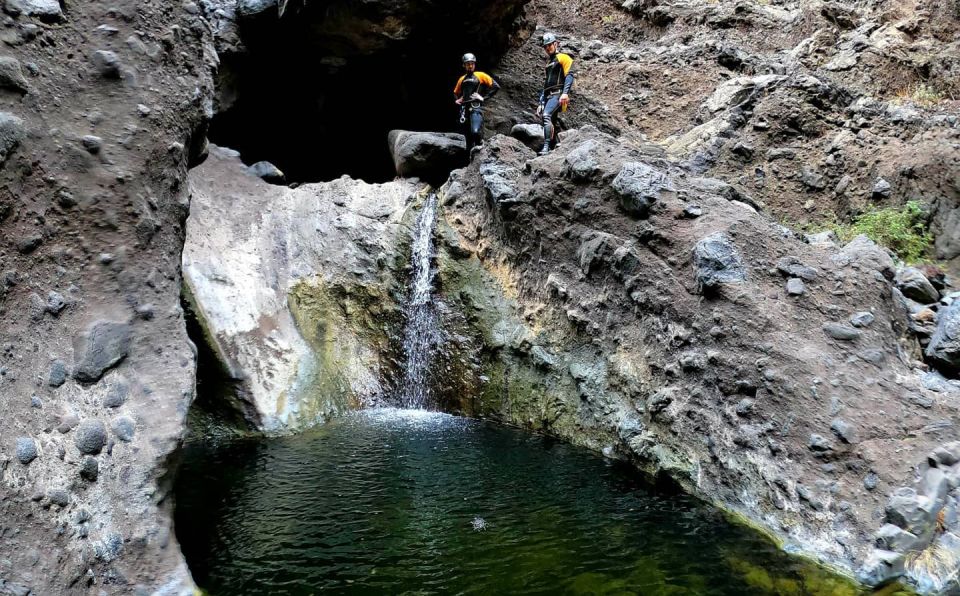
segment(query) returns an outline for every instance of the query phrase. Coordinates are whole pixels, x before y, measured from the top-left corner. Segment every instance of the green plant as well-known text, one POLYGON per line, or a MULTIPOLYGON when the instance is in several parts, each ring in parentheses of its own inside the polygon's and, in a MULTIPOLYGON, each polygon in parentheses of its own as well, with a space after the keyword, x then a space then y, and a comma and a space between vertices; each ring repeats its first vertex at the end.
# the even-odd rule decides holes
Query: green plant
POLYGON ((934 106, 945 99, 943 95, 930 84, 923 82, 919 82, 912 85, 908 85, 900 89, 896 93, 896 101, 900 103, 912 102, 917 105, 927 107, 934 106))
POLYGON ((890 249, 906 262, 911 263, 922 260, 928 252, 933 242, 933 237, 928 228, 927 213, 919 201, 909 201, 902 208, 890 207, 868 211, 856 217, 848 229, 837 232, 841 239, 847 241, 860 234, 865 234, 877 243, 890 249))
POLYGON ((933 243, 933 237, 928 228, 928 215, 920 201, 909 201, 901 207, 889 207, 870 210, 854 217, 853 221, 848 224, 838 222, 832 214, 825 216, 820 223, 813 223, 800 226, 801 231, 810 233, 831 230, 836 234, 841 242, 845 243, 862 234, 867 236, 876 243, 893 251, 899 258, 908 263, 924 261, 933 243))

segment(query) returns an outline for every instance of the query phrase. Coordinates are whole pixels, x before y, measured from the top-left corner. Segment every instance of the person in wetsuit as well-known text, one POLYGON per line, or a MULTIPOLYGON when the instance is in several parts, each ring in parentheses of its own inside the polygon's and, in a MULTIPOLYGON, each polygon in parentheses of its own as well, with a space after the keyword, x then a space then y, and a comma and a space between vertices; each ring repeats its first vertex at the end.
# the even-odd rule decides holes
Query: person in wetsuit
POLYGON ((547 55, 548 61, 545 70, 545 82, 539 98, 538 116, 542 117, 544 133, 544 143, 539 155, 545 155, 556 145, 558 132, 556 119, 561 111, 566 111, 569 101, 569 93, 574 82, 574 78, 571 69, 573 60, 568 54, 558 52, 559 44, 556 37, 553 33, 547 32, 542 37, 542 46, 547 55))
POLYGON ((460 122, 463 126, 468 156, 474 147, 482 147, 483 102, 492 97, 499 91, 500 86, 490 75, 476 70, 476 56, 471 53, 465 53, 462 58, 462 63, 466 73, 458 80, 454 89, 455 103, 461 107, 460 122))

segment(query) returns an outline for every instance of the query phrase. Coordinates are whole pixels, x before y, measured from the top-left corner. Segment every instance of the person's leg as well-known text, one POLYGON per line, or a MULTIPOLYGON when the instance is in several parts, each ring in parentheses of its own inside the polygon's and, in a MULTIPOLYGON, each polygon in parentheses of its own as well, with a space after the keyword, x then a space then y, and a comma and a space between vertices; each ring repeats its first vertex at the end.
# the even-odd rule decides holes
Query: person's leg
POLYGON ((555 149, 559 142, 559 134, 563 129, 561 125, 560 120, 561 109, 558 109, 553 112, 552 122, 553 124, 553 135, 550 142, 550 148, 551 150, 555 149))
POLYGON ((549 152, 555 134, 554 115, 559 109, 559 96, 553 94, 547 101, 544 108, 543 115, 544 142, 543 147, 539 153, 540 155, 544 155, 549 152))
POLYGON ((466 119, 462 122, 460 127, 465 139, 467 155, 469 156, 471 150, 473 146, 473 136, 471 133, 471 119, 469 115, 465 115, 466 119))
POLYGON ((481 109, 474 109, 470 115, 470 133, 473 139, 473 146, 482 146, 483 142, 482 133, 482 127, 483 117, 481 109))

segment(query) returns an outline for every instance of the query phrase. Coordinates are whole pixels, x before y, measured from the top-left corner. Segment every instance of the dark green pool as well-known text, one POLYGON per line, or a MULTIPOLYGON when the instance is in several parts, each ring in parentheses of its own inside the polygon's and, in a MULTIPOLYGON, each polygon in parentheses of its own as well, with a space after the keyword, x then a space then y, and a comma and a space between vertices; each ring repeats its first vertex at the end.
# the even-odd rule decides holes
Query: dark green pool
POLYGON ((358 413, 306 434, 289 438, 188 443, 176 487, 176 530, 196 582, 212 595, 349 593, 380 594, 855 594, 847 584, 785 555, 753 532, 729 523, 715 511, 687 497, 658 494, 637 480, 635 472, 584 450, 487 423, 433 413, 381 410, 358 413))

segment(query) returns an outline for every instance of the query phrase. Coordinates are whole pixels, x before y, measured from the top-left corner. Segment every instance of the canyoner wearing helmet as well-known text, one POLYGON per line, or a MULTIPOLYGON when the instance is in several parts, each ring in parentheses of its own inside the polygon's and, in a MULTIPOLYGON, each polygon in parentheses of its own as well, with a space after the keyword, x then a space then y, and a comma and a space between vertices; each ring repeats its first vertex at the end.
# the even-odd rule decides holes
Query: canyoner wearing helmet
POLYGON ((483 102, 496 94, 500 88, 499 84, 488 74, 475 70, 476 64, 476 56, 471 53, 465 53, 462 58, 463 67, 467 71, 457 82, 454 89, 455 103, 460 106, 460 120, 466 140, 466 148, 469 155, 473 147, 482 145, 483 102))
POLYGON ((538 115, 542 117, 544 133, 544 144, 539 154, 544 155, 550 151, 556 145, 557 127, 556 119, 561 111, 566 111, 569 101, 569 94, 574 82, 574 77, 571 71, 573 60, 568 54, 558 52, 559 44, 555 35, 548 32, 543 35, 541 44, 546 54, 548 59, 545 69, 545 80, 539 99, 538 115))

